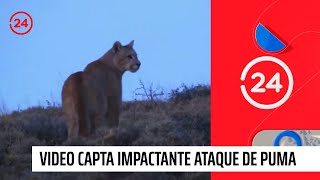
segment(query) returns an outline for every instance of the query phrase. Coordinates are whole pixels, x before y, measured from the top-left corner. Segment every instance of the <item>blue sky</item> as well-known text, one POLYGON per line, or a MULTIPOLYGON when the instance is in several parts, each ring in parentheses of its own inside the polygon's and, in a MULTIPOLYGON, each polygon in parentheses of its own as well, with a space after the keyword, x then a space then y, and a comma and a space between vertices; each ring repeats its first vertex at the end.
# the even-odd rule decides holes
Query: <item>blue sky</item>
POLYGON ((187 84, 210 83, 210 0, 156 0, 152 1, 146 0, 138 0, 134 1, 126 0, 113 0, 79 1, 73 0, 65 1, 61 0, 49 1, 27 0, 29 1, 6 0, 1 3, 0 12, 0 104, 4 104, 11 110, 44 104, 46 100, 60 102, 60 94, 64 80, 72 73, 83 69, 88 63, 101 57, 112 45, 114 41, 118 40, 124 44, 128 44, 131 40, 135 40, 135 48, 142 63, 141 69, 135 74, 126 71, 123 80, 123 100, 133 100, 133 92, 139 85, 139 79, 147 84, 153 83, 155 87, 161 87, 167 90, 178 87, 183 83, 187 84), (33 17, 34 25, 30 33, 24 36, 19 36, 11 32, 9 25, 10 16, 18 11, 26 11, 33 17))

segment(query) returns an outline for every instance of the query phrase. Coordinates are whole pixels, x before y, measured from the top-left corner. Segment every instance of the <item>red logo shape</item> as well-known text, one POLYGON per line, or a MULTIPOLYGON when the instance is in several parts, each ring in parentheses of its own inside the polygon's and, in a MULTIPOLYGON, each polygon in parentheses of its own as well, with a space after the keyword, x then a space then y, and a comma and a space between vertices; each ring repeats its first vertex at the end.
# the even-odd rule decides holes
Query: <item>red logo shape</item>
POLYGON ((33 26, 33 20, 30 14, 27 13, 23 11, 20 11, 13 14, 10 19, 10 28, 12 31, 13 32, 18 35, 24 35, 30 32, 33 26), (21 29, 23 30, 21 31, 17 31, 21 29))

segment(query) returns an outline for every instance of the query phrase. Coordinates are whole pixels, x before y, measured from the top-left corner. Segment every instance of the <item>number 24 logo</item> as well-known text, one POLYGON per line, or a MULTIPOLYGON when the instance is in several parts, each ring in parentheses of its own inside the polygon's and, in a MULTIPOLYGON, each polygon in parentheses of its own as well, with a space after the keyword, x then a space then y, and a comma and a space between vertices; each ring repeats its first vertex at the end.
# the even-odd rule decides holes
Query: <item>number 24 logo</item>
POLYGON ((265 80, 265 78, 264 74, 260 72, 256 72, 250 77, 253 79, 258 78, 256 77, 260 78, 260 80, 251 90, 252 93, 262 93, 266 92, 266 89, 275 89, 276 92, 279 93, 281 88, 283 88, 283 87, 280 83, 280 73, 278 72, 274 75, 266 85, 265 88, 260 87, 264 84, 265 80))
POLYGON ((28 27, 28 23, 27 19, 24 19, 21 24, 21 20, 18 18, 17 18, 13 20, 16 22, 17 22, 14 26, 14 28, 20 28, 21 26, 28 27))

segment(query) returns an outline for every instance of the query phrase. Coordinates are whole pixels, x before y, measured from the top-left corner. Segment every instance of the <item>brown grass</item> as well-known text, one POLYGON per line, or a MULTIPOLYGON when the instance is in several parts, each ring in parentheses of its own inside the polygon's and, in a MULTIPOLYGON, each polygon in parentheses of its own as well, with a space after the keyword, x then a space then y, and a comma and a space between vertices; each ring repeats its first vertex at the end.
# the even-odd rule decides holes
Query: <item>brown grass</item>
MULTIPOLYGON (((157 100, 153 99, 128 102, 123 103, 120 121, 119 145, 209 145, 210 141, 210 87, 202 85, 188 87, 185 86, 179 89, 173 90, 170 96, 167 100, 157 100)), ((179 179, 210 179, 209 173, 31 173, 31 145, 63 145, 67 137, 66 127, 63 120, 61 109, 59 106, 50 106, 48 107, 34 107, 22 111, 18 111, 0 116, 0 179, 47 179, 79 179, 83 180, 96 179, 148 179, 157 180, 170 179, 174 180, 179 179)), ((91 144, 91 142, 83 142, 83 145, 91 144)))

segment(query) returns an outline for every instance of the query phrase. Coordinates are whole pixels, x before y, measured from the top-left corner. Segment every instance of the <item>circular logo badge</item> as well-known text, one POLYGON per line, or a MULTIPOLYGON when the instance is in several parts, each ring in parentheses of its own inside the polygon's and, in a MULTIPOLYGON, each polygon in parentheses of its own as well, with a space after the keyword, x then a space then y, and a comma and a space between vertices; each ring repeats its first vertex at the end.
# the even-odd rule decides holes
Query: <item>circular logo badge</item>
POLYGON ((10 19, 10 28, 12 32, 18 35, 23 35, 28 34, 31 30, 33 26, 33 20, 30 14, 27 13, 22 11, 20 11, 13 14, 10 19))
POLYGON ((243 83, 240 87, 242 93, 245 99, 252 105, 258 108, 263 109, 271 109, 276 108, 280 106, 287 101, 291 94, 293 89, 293 77, 291 72, 288 66, 284 62, 277 58, 270 56, 263 56, 255 59, 248 63, 242 72, 240 79, 243 83), (251 78, 246 77, 251 75, 251 78))

